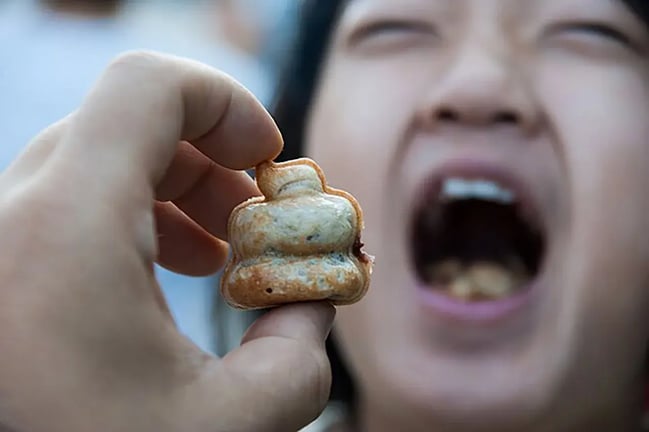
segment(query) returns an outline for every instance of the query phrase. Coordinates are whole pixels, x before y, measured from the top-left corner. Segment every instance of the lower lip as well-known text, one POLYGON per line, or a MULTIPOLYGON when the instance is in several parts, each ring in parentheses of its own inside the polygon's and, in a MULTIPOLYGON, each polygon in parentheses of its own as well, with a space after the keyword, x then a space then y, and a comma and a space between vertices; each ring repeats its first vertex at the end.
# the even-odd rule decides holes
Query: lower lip
POLYGON ((439 290, 426 286, 419 286, 418 290, 420 305, 428 311, 440 317, 462 322, 480 324, 504 320, 514 315, 531 303, 536 284, 532 284, 505 298, 488 301, 463 301, 452 297, 439 290))

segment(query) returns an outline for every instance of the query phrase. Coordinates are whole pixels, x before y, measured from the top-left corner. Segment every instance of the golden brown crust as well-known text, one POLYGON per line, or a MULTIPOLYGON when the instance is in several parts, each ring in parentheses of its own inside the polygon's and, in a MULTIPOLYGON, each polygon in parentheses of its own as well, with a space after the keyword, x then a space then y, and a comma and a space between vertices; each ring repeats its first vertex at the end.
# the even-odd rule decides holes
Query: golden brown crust
POLYGON ((251 198, 237 206, 231 213, 227 227, 232 253, 221 278, 221 293, 231 306, 241 309, 254 309, 272 307, 292 302, 327 300, 336 305, 352 304, 360 300, 368 290, 373 259, 361 250, 360 234, 363 227, 362 211, 356 199, 350 193, 328 186, 322 169, 312 159, 302 158, 282 163, 266 161, 256 167, 256 181, 264 196, 251 198))

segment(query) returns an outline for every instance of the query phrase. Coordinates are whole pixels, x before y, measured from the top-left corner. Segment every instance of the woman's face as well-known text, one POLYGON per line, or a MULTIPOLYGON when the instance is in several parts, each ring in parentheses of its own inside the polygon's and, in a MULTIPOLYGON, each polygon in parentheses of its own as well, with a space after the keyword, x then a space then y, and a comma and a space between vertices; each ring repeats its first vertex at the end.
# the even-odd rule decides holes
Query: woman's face
POLYGON ((351 0, 340 20, 308 124, 307 153, 322 165, 331 184, 353 192, 364 208, 366 251, 376 257, 371 290, 361 303, 339 309, 336 334, 361 391, 362 407, 403 422, 463 425, 474 431, 485 425, 501 430, 553 430, 546 421, 567 425, 599 414, 598 427, 609 417, 631 415, 620 410, 637 402, 649 325, 649 74, 649 36, 640 21, 616 0, 351 0))

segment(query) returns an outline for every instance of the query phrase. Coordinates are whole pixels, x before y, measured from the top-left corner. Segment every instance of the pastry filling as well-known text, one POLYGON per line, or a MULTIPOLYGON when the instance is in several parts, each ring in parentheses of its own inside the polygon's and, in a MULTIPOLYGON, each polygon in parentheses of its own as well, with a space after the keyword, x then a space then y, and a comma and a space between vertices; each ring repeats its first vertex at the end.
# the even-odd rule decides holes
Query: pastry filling
POLYGON ((445 180, 431 199, 425 199, 420 209, 416 212, 412 233, 412 251, 417 276, 431 289, 440 290, 453 297, 468 301, 482 301, 503 298, 527 287, 539 271, 544 251, 544 236, 539 227, 523 215, 520 204, 514 192, 495 182, 483 180, 469 180, 451 178, 445 180))

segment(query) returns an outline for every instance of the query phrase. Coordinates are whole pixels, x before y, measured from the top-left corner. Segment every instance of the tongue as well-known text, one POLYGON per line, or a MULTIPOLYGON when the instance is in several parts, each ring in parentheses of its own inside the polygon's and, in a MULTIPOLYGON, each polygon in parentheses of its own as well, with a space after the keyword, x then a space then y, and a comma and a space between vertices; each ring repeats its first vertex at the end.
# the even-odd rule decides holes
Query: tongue
POLYGON ((431 265, 428 272, 428 280, 432 286, 446 291, 449 295, 466 301, 489 300, 503 298, 510 295, 523 285, 528 276, 523 265, 514 258, 509 258, 505 264, 487 261, 480 261, 472 262, 466 265, 455 259, 448 259, 431 265))

